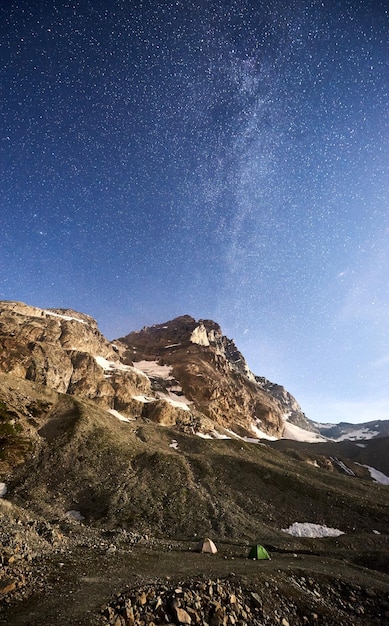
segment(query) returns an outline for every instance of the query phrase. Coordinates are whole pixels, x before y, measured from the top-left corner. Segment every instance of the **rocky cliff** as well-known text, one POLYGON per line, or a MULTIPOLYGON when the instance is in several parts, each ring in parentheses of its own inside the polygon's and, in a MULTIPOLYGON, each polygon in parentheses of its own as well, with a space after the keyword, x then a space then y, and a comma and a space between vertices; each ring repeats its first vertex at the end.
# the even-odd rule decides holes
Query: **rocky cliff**
POLYGON ((274 383, 263 377, 256 376, 255 379, 262 389, 278 401, 283 409, 284 415, 284 419, 303 429, 310 431, 318 432, 318 431, 313 422, 306 417, 296 399, 281 385, 274 383))
POLYGON ((180 393, 184 395, 197 415, 205 416, 215 425, 231 430, 240 435, 253 436, 260 430, 271 435, 281 436, 283 428, 283 410, 277 399, 262 389, 249 369, 243 356, 239 351, 232 340, 224 336, 219 325, 211 320, 196 320, 189 316, 182 316, 165 323, 144 328, 140 331, 131 333, 116 342, 123 361, 141 367, 144 360, 162 364, 170 369, 180 393))
POLYGON ((151 390, 149 379, 139 371, 131 367, 124 367, 121 363, 115 347, 107 341, 98 329, 96 321, 89 316, 66 309, 55 309, 45 310, 14 302, 0 302, 0 371, 44 385, 59 392, 72 394, 93 400, 106 409, 122 410, 132 415, 143 406, 133 398, 138 394, 147 393, 151 390))
POLYGON ((197 321, 189 316, 183 316, 162 324, 143 329, 111 342, 102 335, 95 320, 89 316, 69 309, 41 309, 16 302, 0 302, 0 371, 44 385, 59 392, 75 395, 94 401, 104 408, 121 414, 124 419, 143 417, 162 424, 179 426, 192 432, 197 430, 213 434, 227 429, 244 436, 256 436, 261 432, 278 437, 282 435, 284 408, 277 398, 257 382, 233 341, 224 336, 219 325, 211 320, 197 321))

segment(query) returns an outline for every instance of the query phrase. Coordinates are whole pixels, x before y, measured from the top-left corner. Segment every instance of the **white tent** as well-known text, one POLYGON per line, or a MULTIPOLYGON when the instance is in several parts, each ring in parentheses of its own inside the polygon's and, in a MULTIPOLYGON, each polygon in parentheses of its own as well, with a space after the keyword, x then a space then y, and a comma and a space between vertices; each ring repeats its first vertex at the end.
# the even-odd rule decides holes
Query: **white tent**
POLYGON ((206 553, 210 553, 213 554, 217 552, 217 549, 214 543, 211 539, 207 538, 203 540, 198 543, 197 547, 197 551, 206 553))

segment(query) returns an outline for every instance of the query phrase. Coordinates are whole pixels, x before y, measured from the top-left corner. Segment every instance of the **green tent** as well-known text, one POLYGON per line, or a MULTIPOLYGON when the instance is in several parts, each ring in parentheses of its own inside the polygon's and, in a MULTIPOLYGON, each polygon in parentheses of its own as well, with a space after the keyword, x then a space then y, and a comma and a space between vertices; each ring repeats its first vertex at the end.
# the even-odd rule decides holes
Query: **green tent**
POLYGON ((267 551, 263 546, 258 544, 259 545, 254 545, 250 550, 249 555, 248 553, 248 558, 256 560, 270 559, 270 557, 267 551))

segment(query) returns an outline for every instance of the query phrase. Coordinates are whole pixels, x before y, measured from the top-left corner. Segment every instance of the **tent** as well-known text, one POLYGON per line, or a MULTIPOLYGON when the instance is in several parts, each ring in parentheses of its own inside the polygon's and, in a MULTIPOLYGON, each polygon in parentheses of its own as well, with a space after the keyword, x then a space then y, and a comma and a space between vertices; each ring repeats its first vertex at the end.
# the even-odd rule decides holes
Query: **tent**
POLYGON ((198 543, 197 547, 197 551, 206 553, 210 553, 213 554, 217 552, 217 549, 214 543, 211 539, 207 538, 203 540, 198 543))
POLYGON ((270 559, 270 556, 266 549, 261 545, 257 544, 259 545, 256 545, 252 546, 248 555, 248 558, 256 560, 270 559))

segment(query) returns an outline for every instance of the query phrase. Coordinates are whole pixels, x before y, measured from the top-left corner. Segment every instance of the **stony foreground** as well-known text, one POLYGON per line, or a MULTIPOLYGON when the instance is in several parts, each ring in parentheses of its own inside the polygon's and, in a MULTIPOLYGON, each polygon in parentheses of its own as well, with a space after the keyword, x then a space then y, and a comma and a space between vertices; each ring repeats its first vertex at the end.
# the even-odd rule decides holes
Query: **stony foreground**
MULTIPOLYGON (((237 542, 218 542, 219 552, 214 555, 196 553, 193 541, 166 541, 123 531, 108 531, 87 528, 75 522, 59 527, 22 516, 16 518, 7 515, 4 506, 1 516, 0 623, 15 626, 140 626, 176 625, 211 626, 311 626, 363 626, 387 624, 389 619, 389 582, 387 574, 356 565, 331 555, 319 555, 313 543, 307 542, 304 551, 295 552, 274 546, 271 561, 254 561, 247 558, 248 545, 237 542)), ((377 535, 377 541, 385 540, 377 535)))
POLYGON ((108 624, 114 626, 131 626, 173 624, 221 626, 233 625, 246 626, 257 626, 279 624, 283 626, 319 624, 331 625, 384 624, 389 618, 389 595, 379 597, 372 591, 366 593, 357 585, 353 586, 338 582, 335 587, 324 584, 320 585, 310 578, 300 575, 292 575, 287 581, 281 576, 276 579, 272 577, 258 588, 254 580, 247 586, 247 581, 237 580, 232 574, 229 578, 222 580, 194 580, 176 585, 155 585, 129 591, 119 595, 102 612, 108 624), (255 587, 257 591, 249 591, 255 587))

